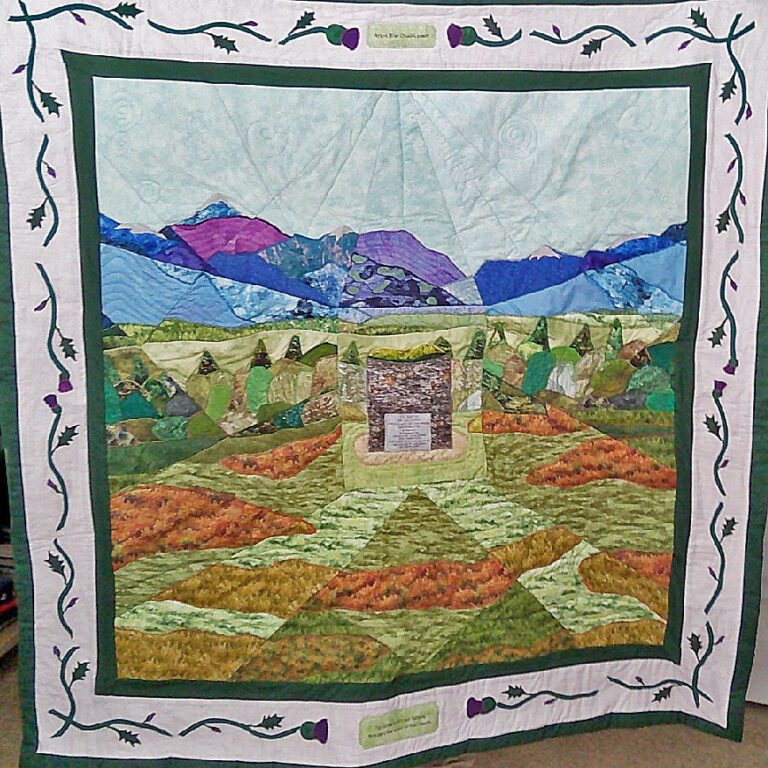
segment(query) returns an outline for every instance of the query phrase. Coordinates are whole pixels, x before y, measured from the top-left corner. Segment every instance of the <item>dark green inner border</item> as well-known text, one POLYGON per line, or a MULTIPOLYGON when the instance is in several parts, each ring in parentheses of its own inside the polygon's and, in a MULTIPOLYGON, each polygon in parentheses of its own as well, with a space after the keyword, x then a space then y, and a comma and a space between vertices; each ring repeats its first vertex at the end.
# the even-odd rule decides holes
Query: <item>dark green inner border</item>
MULTIPOLYGON (((585 720, 482 739, 469 739, 460 743, 425 751, 376 764, 380 768, 404 768, 473 751, 481 751, 525 743, 553 736, 589 732, 609 727, 638 727, 659 724, 686 724, 708 733, 738 740, 741 736, 746 687, 752 663, 760 599, 762 552, 762 535, 765 527, 766 509, 764 490, 768 477, 768 442, 759 439, 768 423, 768 388, 762 386, 768 379, 768 356, 762 348, 768 338, 768 320, 761 301, 757 339, 752 465, 744 583, 744 598, 739 635, 739 652, 731 688, 727 724, 724 728, 695 716, 674 712, 646 712, 634 714, 611 714, 585 720)), ((0 157, 0 291, 0 350, 7 364, 0 367, 0 412, 9 483, 13 542, 17 565, 21 641, 19 678, 24 729, 21 765, 25 768, 117 768, 128 765, 132 768, 156 768, 158 759, 77 758, 37 754, 37 725, 34 707, 34 672, 33 598, 29 544, 25 534, 25 512, 20 466, 15 345, 9 227, 7 183, 4 160, 0 157)), ((768 294, 768 166, 765 170, 762 210, 761 253, 761 287, 763 297, 768 294)), ((166 758, 161 763, 169 768, 196 766, 210 768, 244 768, 257 762, 212 761, 166 758)), ((288 764, 258 762, 264 768, 291 768, 288 764)), ((703 175, 691 174, 691 184, 703 185, 703 175)), ((701 77, 709 78, 709 66, 703 66, 701 77)), ((700 232, 689 232, 689 247, 694 236, 701 238, 700 232)), ((706 131, 706 122, 696 130, 706 131)), ((682 567, 678 558, 675 566, 682 567)))
POLYGON ((685 562, 690 526, 691 445, 694 350, 700 289, 704 170, 709 69, 708 65, 638 72, 549 73, 526 71, 497 72, 393 71, 362 71, 199 64, 170 61, 107 58, 65 53, 74 123, 75 155, 79 192, 88 409, 90 479, 96 538, 96 570, 98 649, 96 692, 102 694, 168 697, 363 701, 477 679, 615 659, 660 658, 680 662, 685 562), (296 87, 401 90, 557 91, 671 87, 688 88, 690 105, 689 231, 684 312, 677 354, 676 456, 678 465, 674 550, 669 617, 663 646, 638 644, 563 651, 512 663, 484 664, 406 675, 388 683, 341 683, 313 684, 286 682, 160 681, 117 678, 114 635, 114 583, 110 554, 109 498, 105 450, 101 438, 104 423, 98 210, 93 93, 94 77, 170 80, 296 87))

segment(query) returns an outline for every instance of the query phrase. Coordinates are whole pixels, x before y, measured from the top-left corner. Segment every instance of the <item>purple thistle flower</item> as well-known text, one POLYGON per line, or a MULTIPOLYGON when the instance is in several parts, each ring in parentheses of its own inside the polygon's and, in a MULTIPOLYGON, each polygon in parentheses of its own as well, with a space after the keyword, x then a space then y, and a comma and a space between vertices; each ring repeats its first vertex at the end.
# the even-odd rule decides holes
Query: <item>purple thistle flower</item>
POLYGON ((77 22, 81 24, 86 25, 86 20, 79 14, 75 12, 72 11, 70 12, 77 22))
MULTIPOLYGON (((736 365, 733 361, 729 361, 727 365, 723 367, 723 371, 727 374, 734 375, 736 371, 736 365)), ((724 382, 720 382, 724 385, 725 386, 724 382)))
POLYGON ((552 24, 552 30, 556 37, 560 39, 561 39, 561 32, 560 28, 556 25, 552 24))
POLYGON ((52 650, 53 654, 56 658, 60 658, 61 656, 60 649, 56 646, 54 645, 52 650))
POLYGON ((58 400, 55 394, 48 394, 43 398, 43 402, 53 411, 57 411, 60 407, 58 403, 58 400))
POLYGON ((60 491, 57 485, 51 479, 47 479, 47 487, 51 488, 54 492, 59 493, 60 491))
POLYGON ((60 374, 58 388, 59 393, 65 393, 69 392, 73 390, 73 386, 69 377, 70 376, 63 374, 60 374))
POLYGON ((33 311, 37 312, 41 311, 47 306, 49 299, 47 298, 34 307, 33 311))
POLYGON ((148 714, 144 720, 145 723, 148 723, 152 721, 155 717, 157 713, 156 712, 152 712, 148 714))
POLYGON ((354 50, 359 46, 360 33, 359 28, 353 27, 345 30, 342 35, 341 41, 342 45, 350 50, 354 50))
POLYGON ((463 32, 461 27, 455 24, 451 24, 448 28, 447 33, 449 44, 451 48, 457 48, 461 44, 463 32))
POLYGON ((728 466, 729 462, 729 459, 725 459, 720 465, 721 470, 722 469, 728 466))
POLYGON ((685 49, 690 45, 694 38, 690 38, 679 45, 678 50, 681 51, 685 49))
POLYGON ((739 191, 739 198, 742 205, 746 206, 747 202, 747 198, 746 197, 740 189, 739 191))
POLYGON ((735 157, 730 163, 727 168, 727 172, 730 173, 732 172, 736 164, 737 160, 735 157))
POLYGON ((329 731, 328 719, 324 718, 316 722, 310 721, 304 722, 300 727, 300 732, 302 737, 307 740, 315 740, 322 744, 327 743, 329 731))
POLYGON ((483 707, 482 706, 482 702, 474 697, 470 697, 467 701, 466 707, 467 717, 471 719, 478 715, 482 714, 483 707))
POLYGON ((746 114, 745 116, 748 121, 753 115, 752 106, 748 103, 747 102, 746 114))
POLYGON ((722 394, 727 385, 726 381, 718 380, 714 380, 714 393, 718 395, 722 394))
POLYGON ((76 605, 79 599, 78 597, 73 597, 68 603, 64 610, 66 611, 70 609, 76 605))
POLYGON ((729 277, 729 281, 731 289, 735 291, 739 290, 738 289, 738 285, 733 279, 729 277))
POLYGON ((47 173, 54 179, 58 176, 55 170, 51 165, 46 162, 44 164, 46 168, 47 173))
POLYGON ((19 64, 12 72, 13 75, 18 74, 22 72, 26 69, 27 65, 25 64, 19 64))
POLYGON ((242 26, 247 26, 254 27, 259 26, 257 22, 253 20, 248 20, 250 21, 243 22, 242 26))

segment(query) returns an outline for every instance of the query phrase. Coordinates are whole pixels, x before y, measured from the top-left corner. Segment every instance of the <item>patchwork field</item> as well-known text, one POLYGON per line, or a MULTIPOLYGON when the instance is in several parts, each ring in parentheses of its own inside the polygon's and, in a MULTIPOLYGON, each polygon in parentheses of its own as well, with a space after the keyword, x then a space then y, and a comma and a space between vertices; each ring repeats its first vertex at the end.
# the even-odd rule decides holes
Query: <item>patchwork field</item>
POLYGON ((476 319, 433 327, 434 318, 425 314, 416 333, 384 319, 336 334, 318 321, 228 333, 165 323, 156 333, 129 325, 105 353, 108 446, 118 674, 121 678, 244 681, 288 680, 311 683, 384 682, 398 676, 478 664, 507 663, 564 650, 627 644, 659 645, 665 637, 673 543, 676 476, 671 378, 641 370, 662 357, 653 345, 674 343, 674 321, 627 319, 627 354, 620 345, 609 360, 594 347, 616 348, 617 317, 552 321, 543 338, 538 319, 495 319, 488 329, 476 319), (433 416, 433 424, 447 418, 453 442, 437 460, 423 451, 369 452, 376 408, 366 391, 365 359, 378 354, 386 375, 400 376, 401 367, 449 357, 445 411, 433 416))

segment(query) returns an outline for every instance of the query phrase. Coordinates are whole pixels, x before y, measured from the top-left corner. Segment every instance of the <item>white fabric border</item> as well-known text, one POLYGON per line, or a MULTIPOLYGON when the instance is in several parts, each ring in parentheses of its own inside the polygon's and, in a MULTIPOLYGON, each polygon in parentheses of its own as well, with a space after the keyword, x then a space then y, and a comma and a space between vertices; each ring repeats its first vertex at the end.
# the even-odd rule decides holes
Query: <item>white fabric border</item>
MULTIPOLYGON (((590 719, 611 713, 682 712, 725 726, 740 626, 750 477, 755 340, 760 294, 760 216, 766 149, 766 109, 768 77, 760 55, 766 48, 767 6, 760 0, 710 0, 702 4, 713 29, 725 35, 736 13, 758 26, 735 45, 748 77, 753 118, 734 126, 738 97, 723 105, 718 92, 732 70, 724 47, 696 42, 679 52, 682 36, 670 35, 632 49, 614 40, 592 58, 580 55, 580 44, 558 47, 529 37, 528 31, 558 24, 566 35, 596 23, 615 25, 639 41, 653 31, 670 26, 690 26, 688 15, 696 3, 653 6, 497 6, 446 7, 309 3, 319 22, 361 27, 361 46, 354 52, 331 46, 318 34, 282 47, 235 33, 240 53, 228 56, 203 35, 177 37, 156 32, 144 23, 147 17, 179 28, 217 20, 259 20, 259 30, 275 39, 286 33, 306 6, 288 1, 213 2, 172 0, 136 0, 143 12, 131 33, 90 14, 85 27, 66 14, 39 24, 36 78, 64 102, 61 117, 38 122, 27 101, 23 76, 10 73, 26 59, 29 39, 24 25, 5 21, 19 9, 10 1, 3 4, 0 95, 9 190, 15 324, 23 333, 17 348, 20 450, 35 595, 36 707, 41 754, 148 759, 165 757, 317 765, 362 766, 460 742, 590 719), (204 729, 186 738, 166 738, 142 732, 142 745, 131 748, 106 731, 86 732, 70 729, 63 738, 50 738, 60 723, 47 714, 50 708, 67 709, 58 680, 59 662, 47 649, 72 645, 57 622, 54 604, 62 582, 44 564, 60 511, 59 498, 47 488, 46 442, 50 416, 41 399, 55 390, 57 378, 45 352, 48 319, 31 310, 46 295, 34 262, 44 263, 59 296, 61 324, 81 352, 73 370, 74 391, 62 396, 66 424, 86 424, 77 197, 68 88, 60 50, 113 56, 245 64, 368 69, 471 69, 581 71, 660 68, 712 61, 705 196, 704 272, 697 343, 694 409, 692 528, 687 564, 683 637, 704 631, 703 609, 712 584, 707 568, 718 563, 707 530, 717 498, 711 468, 719 446, 701 423, 713 410, 711 394, 714 379, 729 381, 723 400, 731 423, 730 463, 722 474, 728 488, 727 514, 740 521, 729 541, 724 592, 710 618, 726 637, 705 669, 702 686, 713 699, 696 708, 688 692, 678 689, 663 703, 651 704, 651 691, 628 691, 606 681, 609 674, 626 680, 689 676, 695 658, 683 640, 682 669, 664 660, 631 660, 575 666, 446 686, 367 703, 161 699, 93 695, 93 673, 77 686, 78 720, 85 722, 120 716, 140 721, 156 711, 155 723, 175 733, 193 721, 214 715, 252 723, 275 711, 285 716, 286 727, 327 716, 331 734, 326 746, 296 737, 266 742, 230 728, 218 735, 204 729), (368 750, 358 746, 359 719, 431 700, 439 702, 441 726, 435 734, 368 750), (738 376, 723 375, 723 348, 712 348, 706 337, 722 318, 718 294, 720 270, 737 248, 741 257, 733 272, 740 289, 732 298, 740 335, 738 376), (499 696, 508 684, 573 693, 599 688, 597 697, 545 706, 539 700, 513 713, 499 711, 469 720, 465 710, 467 697, 499 696), (48 159, 58 173, 50 183, 60 209, 61 228, 49 247, 43 248, 40 230, 30 231, 25 218, 41 197, 34 170, 42 133, 50 135, 48 159), (367 49, 364 25, 388 21, 436 24, 438 41, 434 49, 367 49), (731 196, 733 180, 725 171, 732 157, 725 133, 736 135, 747 162, 743 189, 749 204, 740 210, 747 238, 740 248, 733 229, 717 235, 713 224, 731 196), (448 23, 469 24, 479 29, 490 12, 508 34, 520 26, 524 39, 506 48, 449 48, 445 37, 448 23)), ((96 661, 95 597, 87 438, 84 433, 56 457, 71 489, 71 520, 59 538, 79 567, 75 591, 80 601, 68 614, 82 658, 96 661)), ((54 3, 30 2, 30 13, 45 11, 54 3)))

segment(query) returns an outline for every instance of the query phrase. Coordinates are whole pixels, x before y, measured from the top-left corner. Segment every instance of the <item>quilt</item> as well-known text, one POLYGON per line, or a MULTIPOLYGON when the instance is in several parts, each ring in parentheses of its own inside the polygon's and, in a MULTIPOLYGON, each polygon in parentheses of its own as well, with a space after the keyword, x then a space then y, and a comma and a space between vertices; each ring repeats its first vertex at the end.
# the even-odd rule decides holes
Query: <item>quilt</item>
POLYGON ((20 596, 24 766, 322 766, 344 768, 409 766, 553 735, 603 728, 679 723, 738 740, 757 620, 768 461, 766 374, 766 179, 768 7, 758 0, 425 4, 268 0, 2 0, 0 58, 2 313, 2 432, 9 466, 20 596))

